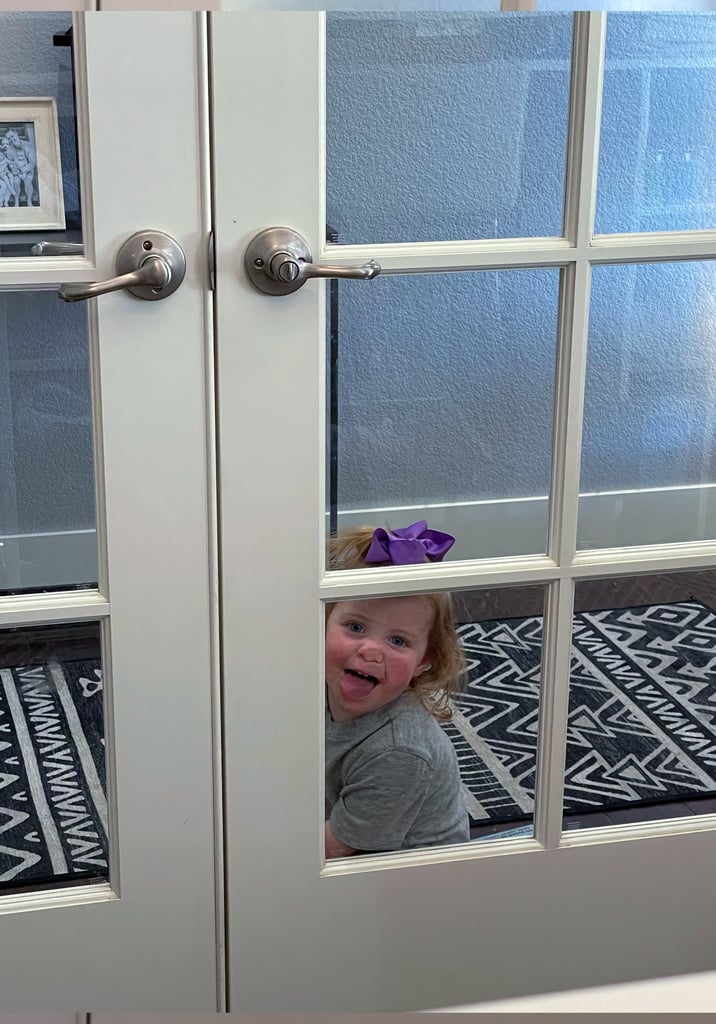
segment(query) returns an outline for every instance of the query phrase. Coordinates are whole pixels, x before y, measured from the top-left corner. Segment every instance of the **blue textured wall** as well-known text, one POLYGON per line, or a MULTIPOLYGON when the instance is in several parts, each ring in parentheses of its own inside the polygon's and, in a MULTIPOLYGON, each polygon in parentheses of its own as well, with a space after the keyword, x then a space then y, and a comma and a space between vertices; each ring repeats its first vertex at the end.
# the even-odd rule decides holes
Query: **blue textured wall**
MULTIPOLYGON (((0 534, 30 533, 95 527, 87 317, 86 305, 71 306, 58 302, 54 292, 0 292, 0 534)), ((57 101, 66 212, 78 209, 78 183, 75 156, 75 137, 70 48, 53 46, 52 34, 64 32, 72 25, 72 14, 48 12, 0 12, 0 96, 54 96, 57 101)), ((17 232, 0 233, 3 244, 17 241, 17 232)))
POLYGON ((86 304, 69 305, 59 301, 53 291, 0 292, 0 394, 3 400, 0 419, 3 429, 0 439, 0 534, 30 533, 95 528, 87 313, 86 304))
POLYGON ((72 25, 72 13, 9 11, 0 13, 0 95, 7 97, 38 96, 51 96, 56 99, 58 116, 65 210, 77 213, 79 206, 79 195, 76 153, 75 118, 71 68, 71 51, 69 47, 53 46, 53 35, 66 32, 72 25))
MULTIPOLYGON (((560 234, 572 20, 570 15, 340 14, 328 16, 328 220, 342 242, 399 241, 560 234)), ((340 287, 339 508, 546 494, 548 490, 557 293, 554 271, 510 271, 497 274, 415 275, 340 287)), ((582 486, 586 490, 690 484, 714 480, 714 272, 712 263, 595 269, 591 320, 582 486)), ((716 103, 716 15, 616 14, 608 18, 607 60, 596 231, 646 231, 716 227, 716 177, 712 160, 716 103)))
POLYGON ((328 16, 327 108, 328 218, 343 243, 557 235, 561 233, 572 23, 570 15, 458 14, 340 14, 328 16))
POLYGON ((590 324, 581 487, 583 491, 674 486, 716 481, 716 265, 710 261, 594 268, 590 324))
POLYGON ((716 0, 538 0, 536 8, 540 11, 611 11, 616 12, 631 11, 667 12, 676 11, 716 11, 716 0))
POLYGON ((505 495, 506 482, 512 496, 548 493, 549 481, 558 273, 557 269, 451 275, 408 275, 380 277, 369 284, 348 281, 340 287, 339 508, 461 500, 476 496, 498 498, 505 495))

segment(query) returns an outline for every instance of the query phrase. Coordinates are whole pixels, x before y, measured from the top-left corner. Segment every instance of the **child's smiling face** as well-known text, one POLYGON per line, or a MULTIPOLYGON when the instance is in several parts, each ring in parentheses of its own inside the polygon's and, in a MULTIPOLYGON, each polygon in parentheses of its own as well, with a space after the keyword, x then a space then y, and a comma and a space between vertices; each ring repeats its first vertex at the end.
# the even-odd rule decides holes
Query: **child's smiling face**
POLYGON ((329 708, 334 721, 345 723, 392 702, 406 690, 414 678, 429 667, 427 654, 428 640, 434 617, 434 608, 425 596, 405 597, 338 602, 332 610, 326 625, 325 671, 329 708))

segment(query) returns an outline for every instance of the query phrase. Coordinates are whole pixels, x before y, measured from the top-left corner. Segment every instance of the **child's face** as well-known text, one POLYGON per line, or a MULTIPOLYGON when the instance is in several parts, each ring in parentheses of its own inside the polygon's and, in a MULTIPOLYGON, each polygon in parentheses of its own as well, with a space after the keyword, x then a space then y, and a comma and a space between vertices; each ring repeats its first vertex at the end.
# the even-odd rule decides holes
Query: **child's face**
POLYGON ((413 678, 428 668, 427 649, 429 634, 435 612, 428 599, 422 596, 396 598, 358 600, 337 603, 329 616, 326 627, 326 682, 329 706, 334 722, 347 722, 392 702, 408 688, 413 678))

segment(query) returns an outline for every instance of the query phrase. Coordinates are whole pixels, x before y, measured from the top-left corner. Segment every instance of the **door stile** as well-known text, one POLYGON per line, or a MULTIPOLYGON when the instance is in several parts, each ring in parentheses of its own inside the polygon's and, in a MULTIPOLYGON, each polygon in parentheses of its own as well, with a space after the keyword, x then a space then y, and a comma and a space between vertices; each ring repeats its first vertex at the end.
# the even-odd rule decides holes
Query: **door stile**
POLYGON ((548 585, 544 612, 542 686, 540 704, 534 830, 536 839, 548 850, 559 848, 562 832, 565 764, 569 704, 574 585, 569 570, 576 555, 580 473, 591 277, 591 267, 583 253, 591 239, 595 214, 601 94, 604 63, 606 21, 603 14, 575 13, 574 21, 567 166, 565 196, 565 233, 576 247, 573 259, 561 271, 557 366, 555 391, 552 471, 548 552, 560 569, 560 578, 548 585))
POLYGON ((595 213, 602 96, 606 40, 606 15, 599 12, 582 12, 574 15, 572 68, 570 92, 570 107, 568 129, 568 153, 565 195, 565 234, 577 248, 581 256, 585 255, 593 233, 595 213))
POLYGON ((562 832, 564 781, 569 700, 572 625, 574 598, 574 582, 568 578, 561 578, 549 585, 546 596, 543 625, 543 647, 538 737, 538 747, 534 817, 534 838, 547 850, 554 850, 559 846, 562 832))
POLYGON ((204 353, 207 490, 207 539, 209 563, 209 652, 211 676, 211 717, 212 739, 214 852, 216 955, 216 1006, 218 1012, 227 1012, 227 924, 226 915, 227 881, 225 860, 223 706, 222 673, 222 641, 220 569, 217 373, 217 345, 215 296, 212 136, 210 81, 211 65, 208 11, 195 13, 197 48, 198 120, 200 172, 202 207, 202 244, 206 246, 207 259, 203 306, 207 342, 204 353))

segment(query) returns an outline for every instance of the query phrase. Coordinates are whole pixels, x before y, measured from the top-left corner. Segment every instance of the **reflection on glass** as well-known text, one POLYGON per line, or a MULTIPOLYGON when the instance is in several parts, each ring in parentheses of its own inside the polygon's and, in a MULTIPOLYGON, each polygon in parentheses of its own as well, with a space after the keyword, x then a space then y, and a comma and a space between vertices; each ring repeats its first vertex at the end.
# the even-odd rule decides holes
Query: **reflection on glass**
POLYGON ((594 267, 590 313, 578 545, 583 549, 698 540, 716 538, 716 444, 716 408, 713 401, 716 378, 713 338, 716 286, 716 264, 710 261, 594 267))
POLYGON ((0 64, 3 76, 0 105, 0 256, 26 256, 34 254, 33 247, 44 241, 53 245, 82 243, 76 116, 74 87, 72 14, 67 12, 43 12, 9 11, 0 13, 0 64), (43 97, 41 102, 27 97, 43 97))
POLYGON ((12 888, 101 877, 108 875, 107 815, 101 651, 98 623, 16 628, 0 630, 0 887, 12 888))
POLYGON ((96 583, 97 569, 87 312, 85 305, 60 303, 53 292, 0 292, 0 593, 51 587, 81 586, 96 583))
POLYGON ((572 34, 571 15, 413 11, 327 14, 327 215, 340 243, 395 242, 561 235, 572 34))
POLYGON ((596 233, 716 228, 716 175, 712 158, 716 117, 716 20, 710 14, 673 12, 646 13, 622 12, 608 14, 596 220, 596 233))
POLYGON ((583 828, 709 813, 716 808, 716 571, 577 582, 576 586, 564 801, 564 828, 583 828))
MULTIPOLYGON (((539 708, 543 594, 541 587, 457 594, 433 594, 342 601, 326 607, 326 854, 328 858, 409 849, 532 834, 539 708)), ((335 569, 371 564, 365 559, 373 544, 371 526, 338 534, 330 546, 335 569)))
POLYGON ((398 525, 422 519, 458 538, 448 557, 456 559, 542 553, 546 550, 559 278, 556 269, 529 270, 378 277, 368 285, 344 280, 330 292, 329 365, 335 367, 336 386, 328 397, 330 497, 329 519, 341 528, 370 521, 398 525))

